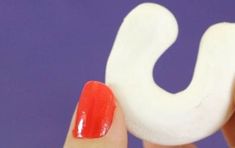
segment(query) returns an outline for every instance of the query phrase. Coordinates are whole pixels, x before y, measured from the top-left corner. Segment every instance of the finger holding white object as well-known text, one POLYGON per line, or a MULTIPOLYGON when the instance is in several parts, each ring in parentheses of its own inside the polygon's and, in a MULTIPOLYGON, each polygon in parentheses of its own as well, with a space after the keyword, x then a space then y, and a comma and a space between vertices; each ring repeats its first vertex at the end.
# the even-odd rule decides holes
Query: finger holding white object
POLYGON ((151 142, 166 145, 176 145, 190 143, 201 139, 212 134, 220 128, 228 119, 233 111, 233 103, 232 96, 235 77, 235 24, 229 23, 221 23, 211 26, 204 34, 201 40, 200 47, 193 78, 188 88, 176 94, 172 94, 159 87, 154 81, 153 76, 153 69, 155 64, 158 59, 175 41, 178 33, 178 26, 175 18, 171 12, 165 8, 156 4, 146 3, 138 6, 127 15, 119 30, 109 58, 107 63, 106 72, 106 83, 111 87, 119 102, 124 112, 128 129, 136 136, 151 142))

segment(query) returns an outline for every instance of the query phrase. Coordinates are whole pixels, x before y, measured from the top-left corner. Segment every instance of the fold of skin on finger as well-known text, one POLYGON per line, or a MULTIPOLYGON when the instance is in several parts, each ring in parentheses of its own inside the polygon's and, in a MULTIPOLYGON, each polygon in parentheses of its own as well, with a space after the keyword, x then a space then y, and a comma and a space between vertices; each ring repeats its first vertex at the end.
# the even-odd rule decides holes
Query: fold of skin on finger
POLYGON ((72 131, 74 126, 75 116, 76 110, 75 112, 72 118, 72 119, 67 136, 65 141, 64 148, 127 148, 127 131, 125 125, 123 114, 119 107, 118 108, 118 104, 115 110, 113 121, 111 127, 106 135, 100 138, 90 139, 81 139, 73 137, 72 131))
POLYGON ((224 135, 229 147, 235 147, 235 115, 234 113, 230 119, 223 128, 222 130, 224 135))
POLYGON ((155 144, 149 143, 151 142, 143 141, 143 147, 146 148, 196 148, 196 145, 192 144, 185 145, 175 146, 166 146, 155 144))
MULTIPOLYGON (((222 129, 222 131, 224 135, 225 139, 227 142, 229 147, 235 147, 235 111, 232 116, 222 129)), ((233 94, 234 106, 235 109, 235 82, 234 80, 233 91, 234 89, 232 96, 233 94)))

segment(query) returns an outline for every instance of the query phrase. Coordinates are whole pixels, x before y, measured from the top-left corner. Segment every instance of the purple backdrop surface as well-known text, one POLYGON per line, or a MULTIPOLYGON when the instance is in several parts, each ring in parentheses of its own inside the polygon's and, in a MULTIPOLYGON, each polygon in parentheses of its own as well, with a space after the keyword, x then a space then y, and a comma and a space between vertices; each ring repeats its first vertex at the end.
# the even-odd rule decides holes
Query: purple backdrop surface
MULTIPOLYGON (((49 0, 0 0, 0 126, 0 148, 13 148, 17 147, 28 148, 55 148, 62 147, 70 121, 73 112, 82 87, 85 82, 89 80, 104 80, 105 65, 116 34, 124 16, 133 8, 137 5, 146 1, 142 0, 123 1, 125 0, 104 0, 100 1, 78 0, 59 0, 55 1, 49 0)), ((161 58, 157 63, 154 72, 154 77, 156 81, 160 86, 169 91, 174 93, 186 88, 191 80, 197 55, 199 41, 204 31, 211 25, 217 22, 226 21, 235 22, 235 1, 231 0, 180 0, 176 1, 168 0, 152 0, 151 2, 156 2, 165 6, 174 13, 178 21, 180 29, 179 36, 176 42, 161 58)), ((201 148, 215 147, 222 148, 227 147, 220 132, 219 132, 197 143, 201 148)), ((129 148, 141 148, 141 141, 130 135, 129 144, 129 148)))

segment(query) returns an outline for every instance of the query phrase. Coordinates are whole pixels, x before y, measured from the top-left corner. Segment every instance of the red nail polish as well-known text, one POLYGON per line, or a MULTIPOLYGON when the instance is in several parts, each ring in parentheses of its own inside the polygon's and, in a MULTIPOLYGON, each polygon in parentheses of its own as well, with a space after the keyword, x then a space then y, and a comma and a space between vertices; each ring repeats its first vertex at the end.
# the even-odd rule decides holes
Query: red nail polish
POLYGON ((96 138, 101 137, 105 135, 109 129, 111 125, 115 108, 115 103, 114 96, 111 90, 104 84, 100 82, 94 81, 90 81, 85 84, 85 85, 82 91, 77 109, 75 122, 75 126, 73 130, 73 136, 77 138, 96 138))

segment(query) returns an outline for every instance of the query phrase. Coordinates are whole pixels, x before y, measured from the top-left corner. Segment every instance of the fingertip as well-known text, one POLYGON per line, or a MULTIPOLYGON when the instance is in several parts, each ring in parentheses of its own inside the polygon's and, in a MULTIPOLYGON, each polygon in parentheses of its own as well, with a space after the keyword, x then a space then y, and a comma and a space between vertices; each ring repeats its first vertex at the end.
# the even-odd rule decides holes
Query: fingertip
POLYGON ((90 148, 88 147, 105 148, 126 148, 127 142, 127 132, 125 126, 124 117, 120 108, 116 102, 115 104, 115 98, 110 89, 106 85, 99 82, 89 81, 89 83, 86 83, 84 87, 78 104, 73 115, 72 119, 67 136, 65 141, 64 148, 70 148, 83 147, 90 148))

